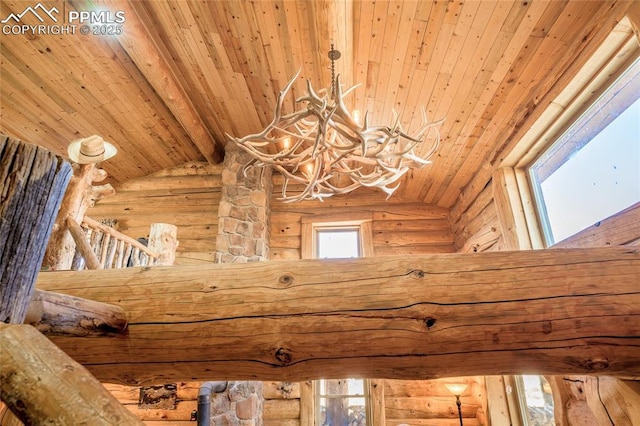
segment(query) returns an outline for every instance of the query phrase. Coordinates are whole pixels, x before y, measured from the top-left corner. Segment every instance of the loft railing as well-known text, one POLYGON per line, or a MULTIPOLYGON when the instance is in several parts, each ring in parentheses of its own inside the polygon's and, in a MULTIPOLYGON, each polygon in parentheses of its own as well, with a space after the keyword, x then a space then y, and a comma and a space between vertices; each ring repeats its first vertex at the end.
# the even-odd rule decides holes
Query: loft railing
POLYGON ((126 235, 105 224, 97 221, 85 215, 80 226, 72 219, 67 219, 67 223, 76 243, 76 252, 72 266, 74 270, 87 268, 92 269, 109 269, 124 268, 130 266, 153 266, 160 255, 141 242, 126 235))

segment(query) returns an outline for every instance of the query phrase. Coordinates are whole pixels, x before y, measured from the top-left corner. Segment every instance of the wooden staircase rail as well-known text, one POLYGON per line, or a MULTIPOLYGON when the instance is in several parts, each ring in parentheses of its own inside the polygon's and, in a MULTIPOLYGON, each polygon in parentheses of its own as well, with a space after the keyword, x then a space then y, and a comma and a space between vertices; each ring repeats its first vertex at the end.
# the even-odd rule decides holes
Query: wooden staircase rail
MULTIPOLYGON (((117 268, 127 267, 128 258, 132 258, 134 266, 153 266, 160 255, 140 242, 116 230, 85 215, 82 221, 81 227, 91 231, 91 241, 92 251, 100 253, 99 263, 104 268, 110 268, 112 264, 117 268), (104 236, 100 242, 96 236, 100 234, 104 236)), ((98 269, 90 267, 87 262, 89 269, 98 269)))

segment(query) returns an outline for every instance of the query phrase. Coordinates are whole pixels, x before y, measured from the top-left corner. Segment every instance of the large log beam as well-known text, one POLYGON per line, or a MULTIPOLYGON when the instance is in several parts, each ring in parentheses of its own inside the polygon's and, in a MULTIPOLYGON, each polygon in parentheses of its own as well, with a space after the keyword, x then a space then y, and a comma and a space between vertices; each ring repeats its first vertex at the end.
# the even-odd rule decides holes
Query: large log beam
POLYGON ((0 397, 17 417, 27 425, 89 425, 104 426, 121 425, 125 426, 144 425, 132 413, 123 406, 84 368, 70 358, 34 328, 27 325, 12 325, 0 324, 0 354, 2 361, 0 372, 0 397))
POLYGON ((300 381, 318 377, 331 378, 350 376, 414 379, 454 376, 528 373, 547 374, 599 374, 640 378, 640 251, 636 248, 598 248, 371 258, 340 260, 309 260, 71 272, 41 273, 37 281, 40 288, 121 306, 129 316, 128 332, 119 338, 52 337, 53 341, 102 381, 135 384, 177 380, 244 379, 300 381))

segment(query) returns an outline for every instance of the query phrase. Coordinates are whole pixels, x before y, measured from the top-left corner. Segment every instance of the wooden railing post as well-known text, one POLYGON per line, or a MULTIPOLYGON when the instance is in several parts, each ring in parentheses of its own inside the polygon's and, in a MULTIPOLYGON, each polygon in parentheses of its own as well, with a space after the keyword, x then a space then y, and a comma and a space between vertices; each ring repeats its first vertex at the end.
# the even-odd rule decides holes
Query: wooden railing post
POLYGON ((94 205, 97 201, 106 196, 115 194, 113 187, 109 184, 93 186, 92 182, 105 180, 107 174, 104 170, 96 168, 96 164, 88 164, 84 165, 73 164, 74 172, 63 200, 45 254, 43 266, 48 269, 55 270, 70 270, 73 262, 76 246, 73 238, 67 230, 67 217, 74 219, 77 223, 81 223, 88 208, 94 205))
POLYGON ((159 266, 163 265, 168 266, 173 265, 175 261, 175 254, 178 246, 177 233, 177 227, 173 225, 161 223, 153 223, 151 227, 149 239, 149 249, 159 254, 155 261, 154 266, 159 266))

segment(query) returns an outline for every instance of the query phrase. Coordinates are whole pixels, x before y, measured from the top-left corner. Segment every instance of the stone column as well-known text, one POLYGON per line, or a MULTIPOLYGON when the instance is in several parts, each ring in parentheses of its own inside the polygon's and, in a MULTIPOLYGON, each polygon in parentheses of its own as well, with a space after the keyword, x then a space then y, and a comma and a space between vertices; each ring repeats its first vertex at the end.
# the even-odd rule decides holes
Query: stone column
POLYGON ((219 207, 218 235, 216 242, 216 263, 236 263, 269 260, 269 229, 270 205, 272 189, 271 169, 252 167, 244 170, 244 166, 250 161, 251 157, 232 143, 228 143, 225 150, 224 168, 222 174, 222 197, 219 207))
MULTIPOLYGON (((215 263, 237 263, 269 260, 269 232, 270 204, 272 192, 271 168, 244 167, 252 158, 233 143, 228 143, 225 149, 224 167, 222 173, 222 196, 219 208, 218 229, 215 263)), ((226 391, 212 396, 211 417, 213 425, 248 426, 259 426, 263 425, 262 414, 264 402, 261 381, 250 382, 230 382, 226 391)))

